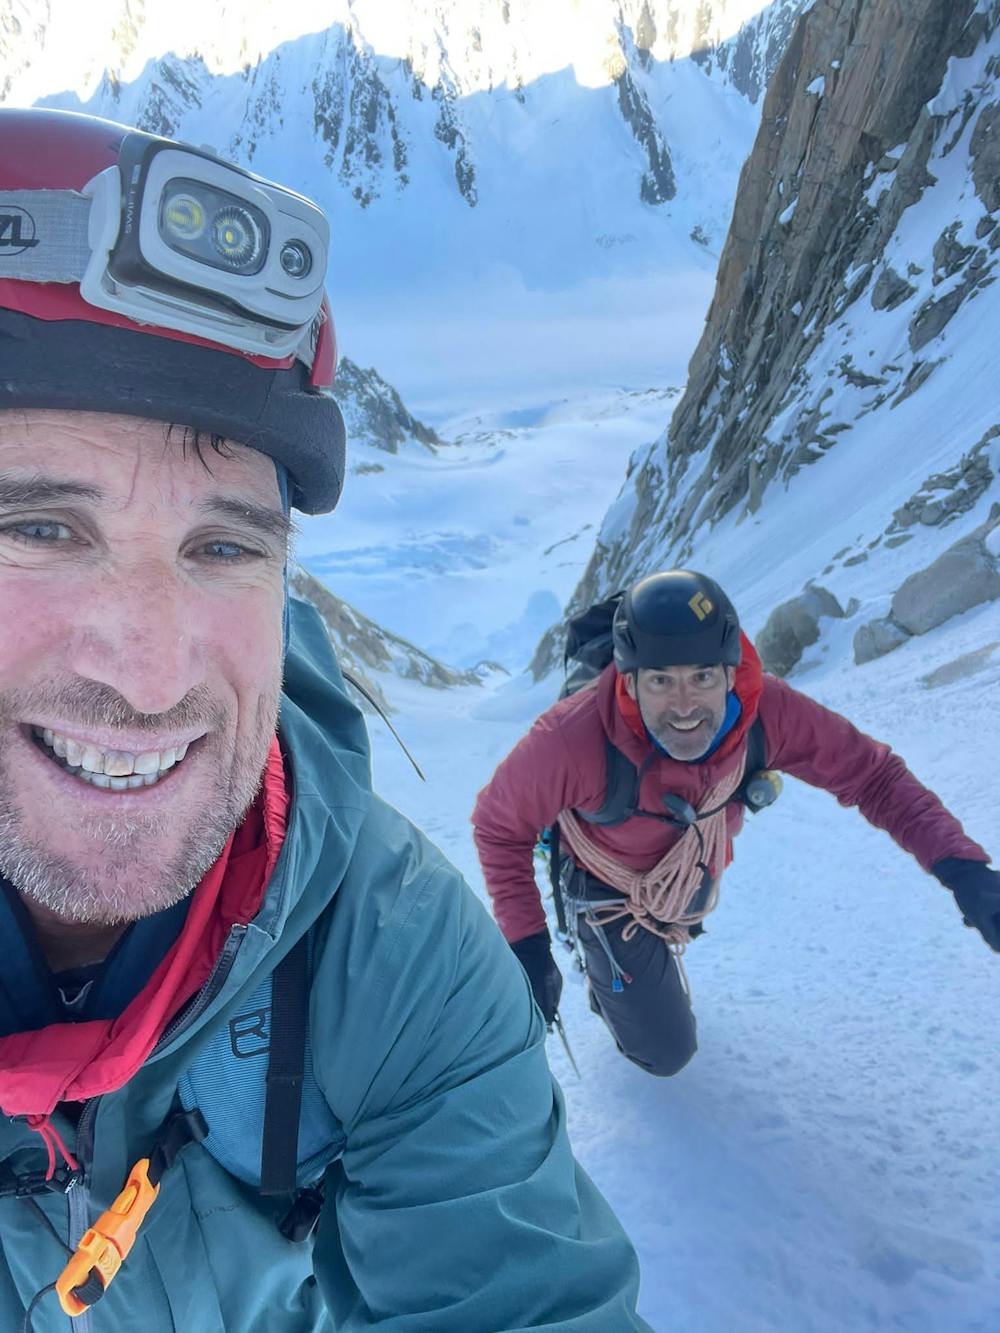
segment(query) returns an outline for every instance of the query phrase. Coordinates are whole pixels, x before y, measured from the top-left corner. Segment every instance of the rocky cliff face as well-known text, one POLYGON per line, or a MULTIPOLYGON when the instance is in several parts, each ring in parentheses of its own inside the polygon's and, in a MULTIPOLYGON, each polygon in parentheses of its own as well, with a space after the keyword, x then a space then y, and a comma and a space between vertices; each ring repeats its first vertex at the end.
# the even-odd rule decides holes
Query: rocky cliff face
MULTIPOLYGON (((819 0, 798 22, 767 93, 757 142, 744 169, 705 330, 690 367, 689 384, 665 435, 633 460, 622 494, 604 524, 593 558, 572 605, 582 605, 646 569, 692 561, 716 530, 733 531, 756 515, 774 491, 794 491, 794 479, 806 468, 835 472, 832 460, 852 450, 864 467, 858 482, 885 488, 884 524, 865 545, 830 552, 813 577, 854 567, 908 541, 923 527, 947 524, 987 505, 997 474, 997 397, 973 373, 982 343, 1000 323, 996 290, 1000 152, 1000 7, 996 0, 819 0), (925 449, 949 465, 910 479, 906 460, 925 449), (913 410, 920 402, 928 406, 924 421, 913 410)), ((535 669, 551 664, 552 643, 542 646, 535 669)))

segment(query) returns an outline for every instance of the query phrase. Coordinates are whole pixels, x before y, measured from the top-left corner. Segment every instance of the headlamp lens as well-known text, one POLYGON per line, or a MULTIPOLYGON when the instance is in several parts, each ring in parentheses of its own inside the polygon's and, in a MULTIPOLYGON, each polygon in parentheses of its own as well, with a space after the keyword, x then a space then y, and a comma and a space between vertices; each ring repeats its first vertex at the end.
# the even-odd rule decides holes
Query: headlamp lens
POLYGON ((189 193, 179 192, 165 198, 162 216, 162 229, 179 240, 190 241, 198 239, 204 232, 206 221, 205 212, 200 202, 189 193))
POLYGON ((301 278, 306 276, 312 268, 312 255, 308 246, 304 242, 293 240, 285 243, 282 247, 279 258, 282 268, 287 275, 293 278, 301 278))
POLYGON ((238 272, 255 272, 260 266, 259 262, 263 251, 263 236, 248 208, 240 206, 229 206, 219 210, 212 219, 212 242, 216 250, 230 268, 238 272))
POLYGON ((158 228, 161 238, 172 250, 218 270, 240 275, 250 275, 260 272, 266 260, 270 233, 267 218, 259 208, 238 196, 207 183, 185 178, 175 178, 168 182, 163 192, 159 213, 158 228))

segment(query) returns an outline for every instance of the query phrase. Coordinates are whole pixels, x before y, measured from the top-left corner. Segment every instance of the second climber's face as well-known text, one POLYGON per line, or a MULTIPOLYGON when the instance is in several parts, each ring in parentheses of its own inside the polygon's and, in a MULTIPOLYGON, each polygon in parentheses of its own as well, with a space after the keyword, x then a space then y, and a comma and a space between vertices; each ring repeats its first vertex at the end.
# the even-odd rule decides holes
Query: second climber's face
POLYGON ((728 692, 732 685, 733 669, 717 664, 693 666, 668 666, 660 668, 644 668, 625 677, 628 693, 637 701, 645 726, 671 757, 684 761, 696 760, 706 753, 725 718, 728 692))

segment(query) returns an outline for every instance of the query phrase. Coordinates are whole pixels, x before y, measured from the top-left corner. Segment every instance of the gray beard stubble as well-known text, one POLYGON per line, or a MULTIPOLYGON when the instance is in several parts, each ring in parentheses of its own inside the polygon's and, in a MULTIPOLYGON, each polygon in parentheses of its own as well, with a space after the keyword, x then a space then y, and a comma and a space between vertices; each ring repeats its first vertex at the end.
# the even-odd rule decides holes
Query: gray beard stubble
MULTIPOLYGON (((240 823, 259 792, 268 749, 278 716, 279 689, 277 685, 259 701, 253 736, 240 753, 234 740, 229 756, 219 756, 219 780, 170 863, 151 869, 149 848, 166 830, 168 817, 157 814, 129 818, 113 817, 92 822, 86 833, 104 849, 100 874, 88 872, 26 833, 17 802, 13 776, 6 768, 0 750, 0 871, 19 893, 67 921, 109 925, 125 923, 168 909, 189 894, 217 859, 231 833, 240 823), (137 872, 145 877, 142 886, 136 884, 137 872)), ((12 725, 14 718, 57 716, 74 718, 81 727, 124 727, 134 732, 182 730, 205 727, 209 738, 232 732, 232 722, 207 690, 194 690, 166 714, 148 715, 137 712, 113 690, 96 682, 77 681, 57 688, 9 691, 0 696, 0 724, 12 725)))

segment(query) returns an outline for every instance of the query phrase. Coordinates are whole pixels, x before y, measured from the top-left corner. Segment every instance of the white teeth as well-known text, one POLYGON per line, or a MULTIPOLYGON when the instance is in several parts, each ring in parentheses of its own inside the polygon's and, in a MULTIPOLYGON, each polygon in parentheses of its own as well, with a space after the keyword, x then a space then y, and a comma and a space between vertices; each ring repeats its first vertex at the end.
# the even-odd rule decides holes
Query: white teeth
POLYGON ((109 751, 105 753, 104 766, 104 772, 108 775, 118 778, 130 776, 134 770, 135 755, 125 752, 109 751))
POLYGON ((190 742, 162 751, 151 751, 138 754, 114 750, 107 750, 54 733, 51 729, 34 726, 31 731, 63 760, 68 771, 101 788, 119 791, 136 789, 153 785, 169 770, 187 756, 190 742))
POLYGON ((91 745, 84 745, 83 754, 80 761, 82 767, 92 774, 104 774, 104 752, 91 745))

